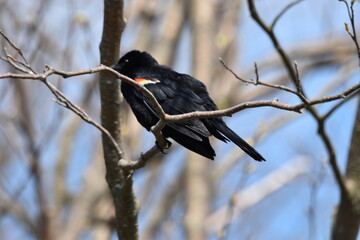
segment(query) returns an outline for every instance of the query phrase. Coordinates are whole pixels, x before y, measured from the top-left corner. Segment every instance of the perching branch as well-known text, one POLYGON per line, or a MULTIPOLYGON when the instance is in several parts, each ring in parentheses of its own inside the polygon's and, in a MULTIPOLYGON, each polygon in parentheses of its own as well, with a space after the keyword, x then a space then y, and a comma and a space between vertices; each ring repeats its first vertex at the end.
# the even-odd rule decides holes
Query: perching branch
MULTIPOLYGON (((230 116, 240 111, 248 108, 267 107, 272 107, 288 111, 298 112, 311 106, 336 100, 345 98, 351 94, 355 94, 360 88, 360 84, 355 85, 341 93, 330 96, 312 99, 306 99, 306 101, 293 105, 282 103, 276 99, 272 100, 266 100, 246 102, 242 103, 226 109, 211 111, 199 111, 175 115, 170 115, 166 114, 156 99, 149 90, 132 79, 125 76, 119 73, 113 69, 103 65, 92 68, 83 70, 67 72, 63 71, 47 66, 44 74, 35 74, 34 72, 22 73, 6 73, 0 75, 0 79, 10 78, 17 79, 23 79, 38 80, 44 83, 54 95, 57 103, 73 112, 88 123, 94 126, 107 136, 120 155, 121 150, 108 131, 95 121, 82 109, 70 100, 58 89, 46 80, 50 75, 57 75, 66 78, 89 74, 97 73, 103 71, 107 71, 117 76, 120 80, 125 81, 135 87, 145 95, 150 101, 152 106, 159 116, 159 121, 151 130, 160 146, 166 146, 166 142, 160 131, 168 124, 176 122, 186 121, 194 119, 230 116)), ((156 146, 141 154, 137 161, 131 161, 123 159, 119 159, 119 167, 126 169, 137 169, 145 166, 146 162, 156 154, 160 152, 156 146)), ((302 91, 295 91, 287 87, 279 85, 275 85, 263 82, 259 80, 257 67, 255 66, 256 80, 247 80, 238 76, 222 61, 223 65, 230 71, 240 80, 248 83, 261 85, 289 92, 302 98, 302 91)), ((20 64, 16 61, 11 61, 8 57, 3 59, 15 68, 20 64)), ((30 64, 28 69, 31 69, 30 64)), ((296 71, 294 76, 297 76, 296 71)))

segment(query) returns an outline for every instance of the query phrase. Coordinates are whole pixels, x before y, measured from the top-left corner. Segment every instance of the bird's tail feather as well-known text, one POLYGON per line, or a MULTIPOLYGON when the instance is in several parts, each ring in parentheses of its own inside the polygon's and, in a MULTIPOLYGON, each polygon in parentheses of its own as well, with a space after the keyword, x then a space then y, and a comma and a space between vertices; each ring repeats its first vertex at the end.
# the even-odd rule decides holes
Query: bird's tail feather
POLYGON ((219 124, 217 127, 221 133, 233 142, 238 146, 246 153, 254 159, 254 160, 259 161, 266 161, 263 156, 259 153, 251 146, 234 132, 228 127, 224 124, 219 124))

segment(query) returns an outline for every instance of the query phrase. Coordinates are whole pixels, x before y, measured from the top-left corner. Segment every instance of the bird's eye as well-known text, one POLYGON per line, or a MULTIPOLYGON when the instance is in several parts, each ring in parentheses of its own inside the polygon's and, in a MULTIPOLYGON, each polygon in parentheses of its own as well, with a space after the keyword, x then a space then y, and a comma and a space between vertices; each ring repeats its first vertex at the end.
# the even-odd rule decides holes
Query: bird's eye
POLYGON ((130 61, 127 59, 125 59, 125 62, 128 63, 130 61))

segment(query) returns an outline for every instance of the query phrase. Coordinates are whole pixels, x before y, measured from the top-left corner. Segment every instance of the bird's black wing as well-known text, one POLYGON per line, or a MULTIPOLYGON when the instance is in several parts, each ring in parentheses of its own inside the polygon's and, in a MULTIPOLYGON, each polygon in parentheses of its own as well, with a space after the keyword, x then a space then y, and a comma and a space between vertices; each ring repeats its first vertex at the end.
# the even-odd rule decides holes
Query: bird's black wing
MULTIPOLYGON (((157 82, 144 85, 154 96, 157 100, 163 109, 167 114, 173 115, 197 111, 204 111, 202 99, 191 91, 189 89, 180 87, 177 85, 172 84, 171 80, 167 81, 163 79, 164 80, 157 82)), ((211 135, 211 134, 201 120, 197 119, 181 122, 176 123, 168 124, 168 126, 198 141, 203 141, 203 138, 211 135)), ((158 115, 153 108, 151 102, 144 96, 144 102, 148 107, 154 114, 158 115)))
MULTIPOLYGON (((221 118, 214 118, 210 119, 203 119, 202 122, 211 134, 217 138, 225 142, 230 140, 236 144, 255 160, 260 161, 265 161, 265 159, 251 146, 234 132, 231 130, 221 118)), ((179 74, 178 80, 178 84, 182 86, 187 89, 191 89, 193 94, 200 98, 202 102, 197 102, 197 104, 201 104, 203 111, 212 111, 218 109, 216 105, 210 97, 204 84, 191 76, 184 74, 179 74)))

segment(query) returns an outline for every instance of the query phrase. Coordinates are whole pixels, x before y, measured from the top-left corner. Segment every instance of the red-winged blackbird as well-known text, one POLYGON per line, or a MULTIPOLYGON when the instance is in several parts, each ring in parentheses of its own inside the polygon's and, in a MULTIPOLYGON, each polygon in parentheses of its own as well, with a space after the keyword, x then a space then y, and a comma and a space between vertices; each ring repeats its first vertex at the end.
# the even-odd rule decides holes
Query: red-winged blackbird
MULTIPOLYGON (((166 113, 172 115, 192 112, 197 111, 210 111, 218 109, 214 102, 209 96, 206 88, 204 84, 198 80, 188 75, 178 73, 166 66, 160 65, 149 53, 133 50, 124 55, 113 68, 120 73, 133 79, 137 82, 143 85, 152 93, 166 113)), ((225 142, 229 141, 233 142, 254 159, 258 161, 266 161, 257 151, 231 130, 221 118, 210 118, 208 119, 198 119, 175 123, 168 124, 163 128, 162 133, 165 138, 171 138, 183 146, 203 156, 213 160, 216 154, 209 142, 209 136, 213 135, 217 138, 225 142)), ((151 127, 157 123, 159 119, 149 100, 137 89, 124 81, 122 80, 121 87, 122 94, 129 104, 139 123, 149 131, 151 127)))

